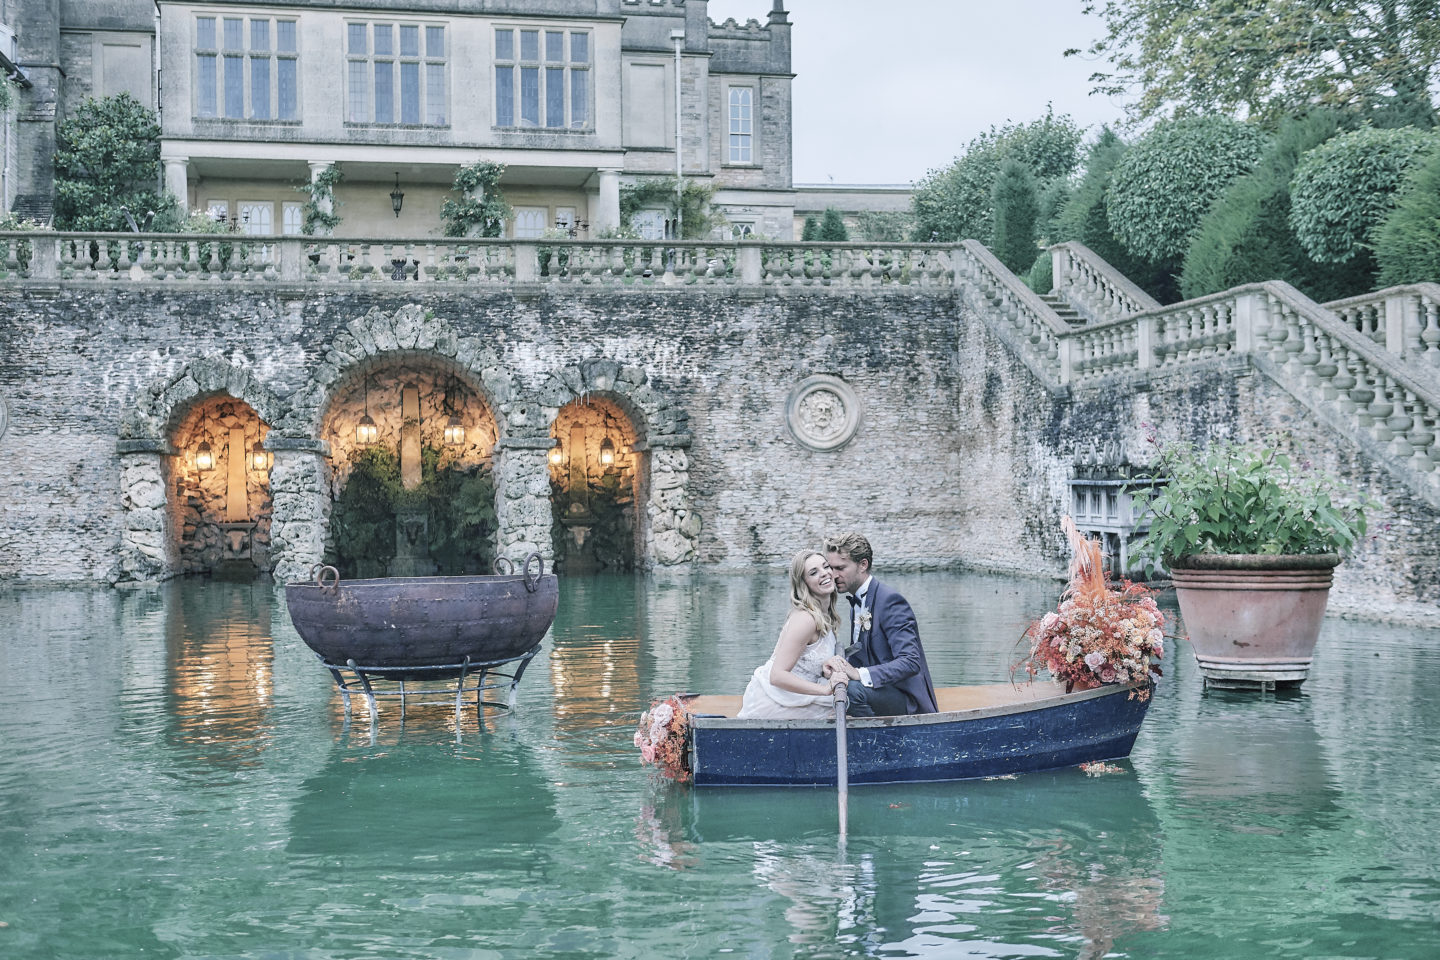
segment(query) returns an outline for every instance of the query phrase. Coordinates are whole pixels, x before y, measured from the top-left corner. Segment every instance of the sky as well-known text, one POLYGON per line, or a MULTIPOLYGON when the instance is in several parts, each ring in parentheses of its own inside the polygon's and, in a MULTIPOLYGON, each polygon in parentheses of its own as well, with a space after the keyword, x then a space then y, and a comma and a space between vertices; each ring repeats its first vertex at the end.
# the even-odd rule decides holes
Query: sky
MULTIPOLYGON (((1102 20, 1082 15, 1079 0, 784 0, 793 28, 793 173, 795 183, 909 183, 924 177, 929 170, 948 166, 972 138, 995 125, 1026 122, 1044 115, 1047 103, 1093 133, 1101 124, 1121 118, 1123 102, 1089 94, 1089 76, 1098 64, 1083 57, 1062 57, 1065 48, 1084 48, 1103 34, 1102 20)), ((773 0, 709 0, 710 19, 766 20, 773 0)))

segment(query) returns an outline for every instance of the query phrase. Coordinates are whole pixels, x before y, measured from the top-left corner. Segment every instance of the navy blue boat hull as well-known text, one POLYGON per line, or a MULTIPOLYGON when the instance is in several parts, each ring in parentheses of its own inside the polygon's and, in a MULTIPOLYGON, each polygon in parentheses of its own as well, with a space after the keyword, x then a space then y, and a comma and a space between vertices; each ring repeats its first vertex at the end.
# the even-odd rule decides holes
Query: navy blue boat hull
MULTIPOLYGON (((1128 756, 1150 703, 1123 687, 1110 686, 1005 706, 908 717, 851 719, 847 723, 849 784, 962 780, 1039 771, 1128 756)), ((697 715, 694 722, 691 761, 696 786, 821 786, 837 784, 835 721, 745 720, 697 715)))

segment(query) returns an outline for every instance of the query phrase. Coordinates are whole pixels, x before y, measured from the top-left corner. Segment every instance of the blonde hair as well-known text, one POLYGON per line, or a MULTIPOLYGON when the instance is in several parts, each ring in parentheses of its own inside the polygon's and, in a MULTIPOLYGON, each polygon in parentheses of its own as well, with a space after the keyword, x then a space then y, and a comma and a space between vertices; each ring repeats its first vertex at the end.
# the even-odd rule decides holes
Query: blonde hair
POLYGON ((839 619, 835 609, 838 591, 832 591, 828 598, 817 598, 805 580, 806 562, 811 556, 819 556, 824 562, 825 556, 824 550, 808 549, 795 553, 790 565, 790 587, 792 608, 806 613, 812 617, 821 636, 837 628, 839 619))
POLYGON ((837 552, 848 559, 857 564, 863 561, 869 563, 873 568, 873 557, 871 545, 865 537, 857 532, 849 532, 826 537, 823 545, 826 552, 837 552))

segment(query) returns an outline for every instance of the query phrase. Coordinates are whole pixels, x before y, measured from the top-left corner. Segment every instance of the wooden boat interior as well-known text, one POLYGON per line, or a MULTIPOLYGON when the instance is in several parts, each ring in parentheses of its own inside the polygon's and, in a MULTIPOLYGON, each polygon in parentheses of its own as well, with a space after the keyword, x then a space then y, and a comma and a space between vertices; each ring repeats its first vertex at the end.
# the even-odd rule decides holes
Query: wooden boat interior
MULTIPOLYGON (((1018 681, 991 684, 941 687, 935 689, 940 712, 945 713, 980 709, 1034 701, 1063 695, 1065 690, 1062 684, 1044 681, 1027 682, 1018 681)), ((742 695, 706 695, 686 698, 687 707, 696 714, 718 715, 729 718, 735 717, 741 707, 742 695)))

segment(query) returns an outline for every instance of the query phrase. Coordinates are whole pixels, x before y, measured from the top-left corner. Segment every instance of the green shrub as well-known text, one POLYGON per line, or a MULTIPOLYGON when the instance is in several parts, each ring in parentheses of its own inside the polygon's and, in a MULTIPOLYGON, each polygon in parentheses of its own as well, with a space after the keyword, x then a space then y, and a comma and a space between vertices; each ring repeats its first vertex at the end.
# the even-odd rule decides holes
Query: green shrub
POLYGON ((1394 206, 1395 195, 1409 170, 1437 145, 1436 133, 1411 127, 1389 129, 1367 128, 1337 136, 1305 154, 1299 161, 1291 183, 1291 225, 1305 253, 1319 263, 1345 263, 1360 254, 1370 242, 1372 232, 1379 227, 1394 206))
POLYGON ((1056 216, 1052 242, 1079 241, 1125 276, 1162 302, 1177 300, 1173 278, 1168 270, 1134 255, 1121 244, 1111 229, 1106 209, 1106 197, 1114 166, 1129 148, 1109 127, 1102 127, 1100 134, 1087 153, 1083 175, 1056 216))
POLYGON ((452 182, 452 190, 457 196, 443 200, 441 211, 444 235, 448 237, 466 237, 497 238, 503 236, 505 222, 512 214, 511 208, 504 198, 499 186, 499 181, 505 170, 505 165, 497 162, 481 160, 462 167, 458 170, 452 182))
POLYGON ((1301 156, 1336 135, 1341 118, 1331 111, 1315 111, 1305 116, 1287 118, 1253 170, 1233 181, 1202 218, 1187 251, 1180 278, 1181 295, 1189 299, 1249 283, 1281 278, 1319 300, 1336 299, 1370 289, 1371 276, 1358 261, 1356 270, 1317 265, 1305 254, 1290 225, 1290 182, 1301 156))
POLYGON ((86 99, 57 130, 57 148, 54 158, 56 202, 55 227, 64 230, 123 231, 130 229, 122 208, 128 210, 142 229, 174 204, 172 199, 156 190, 160 175, 160 129, 155 113, 126 92, 111 97, 86 99))
POLYGON ((1221 116, 1199 116, 1161 122, 1122 156, 1115 164, 1107 196, 1107 218, 1114 234, 1128 250, 1152 263, 1171 262, 1177 269, 1202 216, 1230 182, 1253 168, 1265 144, 1265 135, 1258 129, 1221 116))
POLYGON ((817 232, 816 239, 822 242, 844 242, 849 239, 848 232, 840 212, 834 208, 827 208, 824 212, 817 232))
POLYGON ((1044 117, 1026 124, 995 127, 971 140, 963 154, 948 167, 931 171, 918 184, 911 203, 916 225, 911 238, 920 242, 975 239, 988 245, 993 241, 992 191, 1003 160, 1012 158, 1026 165, 1038 182, 1046 185, 1073 172, 1078 162, 1078 150, 1083 134, 1068 115, 1055 116, 1051 110, 1044 117))
POLYGON ((1039 208, 1035 179, 1023 163, 1013 159, 1006 159, 1002 164, 992 189, 993 229, 992 251, 1007 268, 1017 274, 1028 269, 1034 260, 1036 248, 1036 230, 1039 208))
POLYGON ((1050 293, 1054 289, 1053 272, 1053 258, 1049 250, 1042 250, 1035 259, 1025 276, 1025 283, 1035 292, 1042 295, 1050 293))
POLYGON ((818 239, 819 225, 817 219, 813 216, 807 216, 804 221, 803 225, 801 238, 802 242, 812 242, 818 239))
POLYGON ((1407 283, 1440 281, 1440 149, 1436 149, 1424 162, 1413 169, 1401 188, 1394 208, 1375 233, 1375 253, 1379 266, 1378 285, 1383 287, 1407 283))

